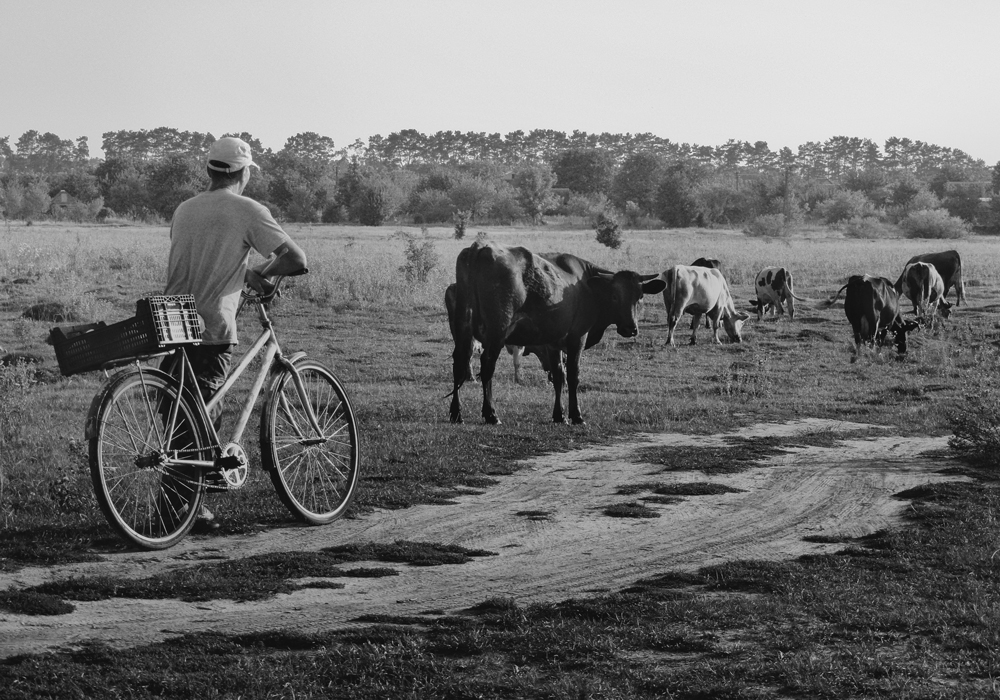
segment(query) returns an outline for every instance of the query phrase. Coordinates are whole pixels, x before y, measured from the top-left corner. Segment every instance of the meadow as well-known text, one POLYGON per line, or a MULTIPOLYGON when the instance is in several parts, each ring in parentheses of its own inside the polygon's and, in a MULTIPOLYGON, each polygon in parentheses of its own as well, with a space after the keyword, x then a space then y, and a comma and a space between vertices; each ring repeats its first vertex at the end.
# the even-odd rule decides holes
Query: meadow
MULTIPOLYGON (((349 388, 362 430, 362 478, 351 517, 423 503, 442 503, 466 489, 489 490, 494 478, 517 469, 517 460, 646 432, 710 434, 761 423, 816 417, 879 425, 900 436, 947 435, 968 397, 996 384, 1000 336, 1000 264, 995 237, 955 241, 846 239, 832 228, 804 229, 783 240, 756 239, 728 230, 629 231, 618 251, 599 245, 593 231, 562 227, 469 227, 465 240, 455 240, 452 228, 317 226, 290 225, 287 230, 309 255, 310 275, 291 280, 274 314, 285 351, 303 350, 331 365, 349 388), (704 256, 720 259, 739 309, 747 309, 757 270, 780 263, 795 272, 797 317, 748 321, 742 344, 714 345, 703 327, 696 347, 687 346, 686 319, 679 327, 679 348, 665 348, 666 316, 660 296, 644 300, 638 338, 624 340, 611 333, 581 361, 581 403, 586 426, 551 425, 551 389, 533 357, 526 358, 523 384, 513 384, 510 361, 501 357, 494 389, 502 425, 485 427, 479 419, 480 387, 464 388, 466 424, 448 423, 452 345, 442 299, 458 253, 478 235, 541 252, 567 251, 609 268, 651 273, 704 256), (905 359, 869 351, 853 363, 853 339, 841 306, 824 304, 853 273, 880 274, 895 280, 910 255, 955 247, 962 254, 968 299, 941 331, 914 333, 905 359)), ((323 683, 335 684, 351 697, 764 697, 779 695, 843 697, 993 697, 1000 619, 995 579, 996 497, 990 476, 941 455, 942 466, 975 477, 974 485, 929 488, 915 495, 910 526, 844 544, 843 554, 785 563, 737 562, 688 575, 639 571, 620 593, 523 608, 508 601, 479 601, 478 615, 426 625, 404 620, 375 621, 363 630, 316 635, 202 636, 126 651, 94 646, 74 654, 17 658, 0 665, 0 677, 19 693, 83 694, 111 666, 110 695, 289 697, 324 696, 323 683), (201 656, 219 663, 191 662, 194 676, 173 663, 201 656), (153 680, 164 655, 173 660, 163 681, 153 680)), ((104 523, 92 495, 82 423, 104 377, 97 373, 62 379, 45 339, 52 326, 132 316, 136 299, 161 291, 169 239, 167 227, 40 224, 0 228, 0 346, 43 359, 36 365, 0 368, 0 572, 73 561, 93 561, 124 548, 104 523)), ((246 488, 210 501, 223 526, 215 539, 285 527, 291 522, 263 473, 255 469, 246 488)), ((68 587, 40 592, 0 591, 0 612, 72 599, 68 587)), ((240 333, 246 343, 255 329, 246 323, 240 333)), ((251 464, 260 463, 248 437, 251 464)))

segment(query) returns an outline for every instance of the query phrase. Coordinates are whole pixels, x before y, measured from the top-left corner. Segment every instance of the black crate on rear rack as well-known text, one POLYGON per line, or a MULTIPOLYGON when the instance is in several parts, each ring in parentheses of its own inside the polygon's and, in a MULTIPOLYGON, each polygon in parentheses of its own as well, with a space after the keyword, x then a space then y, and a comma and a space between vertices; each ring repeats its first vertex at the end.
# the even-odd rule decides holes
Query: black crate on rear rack
POLYGON ((136 316, 121 322, 109 325, 103 322, 63 328, 53 328, 49 340, 54 346, 61 374, 67 376, 101 369, 104 364, 112 361, 155 353, 174 346, 201 343, 201 332, 194 297, 190 295, 154 296, 136 301, 136 316))

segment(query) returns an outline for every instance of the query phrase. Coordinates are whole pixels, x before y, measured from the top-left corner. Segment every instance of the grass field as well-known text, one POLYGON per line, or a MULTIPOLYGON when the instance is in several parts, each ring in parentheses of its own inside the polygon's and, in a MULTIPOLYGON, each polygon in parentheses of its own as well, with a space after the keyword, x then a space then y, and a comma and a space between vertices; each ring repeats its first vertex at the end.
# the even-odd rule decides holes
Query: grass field
MULTIPOLYGON (((638 338, 625 340, 610 333, 581 362, 582 428, 551 424, 551 389, 533 357, 526 360, 523 385, 513 384, 510 362, 502 357, 494 391, 502 426, 481 425, 477 384, 464 389, 466 424, 448 423, 452 347, 442 300, 458 253, 478 232, 456 242, 451 228, 289 227, 309 256, 310 275, 293 281, 274 315, 285 350, 302 350, 333 365, 351 392, 363 433, 363 475, 354 513, 445 501, 460 488, 488 489, 493 477, 516 468, 514 460, 639 432, 715 433, 758 423, 810 416, 885 425, 898 435, 945 435, 967 395, 996 382, 1000 339, 1000 257, 993 237, 951 241, 844 239, 834 231, 809 230, 783 241, 754 240, 732 231, 631 231, 617 252, 597 244, 591 230, 488 228, 484 233, 497 242, 577 254, 605 267, 650 273, 703 256, 720 259, 739 306, 745 308, 758 269, 783 264, 796 274, 796 318, 747 322, 743 344, 714 346, 703 328, 696 347, 664 348, 666 317, 660 296, 644 301, 638 338), (853 273, 880 274, 895 280, 909 256, 954 247, 962 253, 968 300, 941 332, 913 334, 904 362, 885 351, 851 362, 854 343, 841 305, 823 304, 853 273), (431 242, 426 280, 406 280, 407 238, 431 242)), ((329 683, 350 697, 994 697, 1000 616, 996 593, 996 492, 987 476, 966 470, 980 479, 971 486, 926 489, 915 496, 911 527, 846 544, 841 554, 785 563, 739 562, 685 576, 639 571, 619 594, 521 608, 506 601, 483 601, 476 616, 417 626, 398 620, 349 633, 200 637, 124 652, 95 647, 73 656, 19 658, 0 666, 0 678, 18 697, 86 695, 89 682, 109 696, 322 697, 329 683)), ((92 496, 82 420, 104 377, 96 374, 60 379, 45 338, 53 325, 131 317, 136 299, 162 290, 168 241, 166 228, 38 225, 0 229, 0 343, 7 352, 35 353, 44 359, 39 366, 0 369, 0 570, 100 557, 121 547, 103 521, 92 496), (67 321, 31 320, 24 313, 59 310, 67 321)), ((254 469, 248 487, 210 501, 226 536, 283 526, 289 521, 266 476, 254 469)), ((24 596, 0 591, 0 609, 26 605, 24 596)), ((33 600, 66 599, 58 588, 33 600)), ((252 464, 258 463, 255 444, 246 445, 252 464)), ((254 333, 249 324, 240 330, 245 343, 254 333)))

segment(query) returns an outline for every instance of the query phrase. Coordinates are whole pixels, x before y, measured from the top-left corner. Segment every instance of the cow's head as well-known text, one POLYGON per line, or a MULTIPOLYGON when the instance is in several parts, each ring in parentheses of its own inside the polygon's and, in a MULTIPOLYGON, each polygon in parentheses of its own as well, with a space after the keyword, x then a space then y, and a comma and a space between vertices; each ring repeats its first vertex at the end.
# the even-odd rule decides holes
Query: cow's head
POLYGON ((938 301, 938 311, 944 320, 945 319, 949 318, 952 311, 953 304, 944 300, 943 298, 938 301))
POLYGON ((739 311, 732 311, 734 312, 725 313, 722 318, 723 324, 727 334, 732 342, 738 343, 742 343, 741 331, 743 324, 751 317, 747 313, 739 311))
POLYGON ((907 348, 906 337, 907 333, 919 330, 920 324, 913 319, 903 320, 897 317, 890 326, 888 330, 893 333, 894 338, 893 343, 896 347, 898 353, 901 355, 907 353, 907 348))
POLYGON ((629 271, 621 271, 614 274, 599 273, 588 278, 587 282, 591 289, 598 293, 604 302, 610 304, 610 313, 618 334, 624 337, 633 337, 638 334, 637 317, 638 306, 644 294, 657 294, 665 289, 666 283, 658 274, 642 275, 629 271))

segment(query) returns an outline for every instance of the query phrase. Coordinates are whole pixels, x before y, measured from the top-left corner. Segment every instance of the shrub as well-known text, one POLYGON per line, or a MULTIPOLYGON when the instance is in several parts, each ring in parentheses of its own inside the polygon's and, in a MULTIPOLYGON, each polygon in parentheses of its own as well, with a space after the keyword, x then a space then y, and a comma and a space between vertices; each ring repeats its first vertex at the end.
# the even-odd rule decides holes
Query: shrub
POLYGON ((744 228, 743 233, 748 236, 759 238, 776 238, 787 237, 791 232, 790 227, 786 225, 784 214, 769 214, 756 217, 744 228))
POLYGON ((840 191, 817 206, 816 211, 826 222, 830 224, 861 217, 870 216, 874 213, 874 206, 864 193, 855 191, 840 191))
POLYGON ((898 236, 898 229, 894 226, 888 223, 882 221, 876 217, 855 217, 847 221, 843 226, 843 233, 846 238, 861 239, 877 239, 890 238, 898 236))
POLYGON ((622 245, 623 241, 620 226, 616 221, 601 213, 598 218, 597 222, 595 226, 596 232, 596 240, 602 244, 612 249, 617 249, 622 245))
POLYGON ((433 241, 425 238, 422 243, 412 236, 406 236, 407 244, 405 254, 406 262, 400 269, 408 282, 426 282, 430 274, 439 264, 439 257, 434 247, 433 241))
POLYGON ((460 240, 464 238, 468 221, 470 214, 468 211, 456 211, 454 217, 455 224, 454 237, 456 240, 460 240))
POLYGON ((946 211, 941 209, 914 211, 907 215, 900 224, 906 237, 913 238, 953 239, 967 236, 970 232, 970 225, 960 218, 952 216, 946 211))
POLYGON ((971 463, 987 467, 1000 467, 1000 397, 992 386, 978 389, 966 394, 962 405, 958 407, 950 414, 949 419, 954 434, 948 440, 949 447, 971 463))

